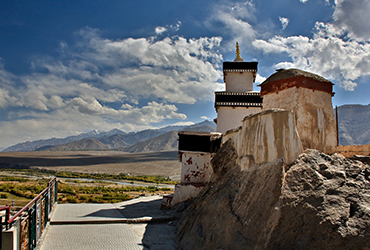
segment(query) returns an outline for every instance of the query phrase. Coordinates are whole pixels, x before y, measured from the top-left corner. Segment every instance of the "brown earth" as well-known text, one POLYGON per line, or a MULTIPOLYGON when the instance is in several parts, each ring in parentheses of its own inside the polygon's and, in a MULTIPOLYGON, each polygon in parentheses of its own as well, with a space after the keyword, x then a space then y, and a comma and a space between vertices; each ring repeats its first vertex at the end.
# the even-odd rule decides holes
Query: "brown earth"
POLYGON ((123 173, 135 175, 151 175, 168 176, 173 180, 179 180, 181 172, 181 165, 178 160, 178 156, 177 151, 154 152, 138 153, 129 153, 113 151, 58 151, 48 152, 44 151, 42 152, 0 152, 0 167, 5 168, 39 168, 58 171, 67 171, 85 173, 99 173, 116 174, 123 173))

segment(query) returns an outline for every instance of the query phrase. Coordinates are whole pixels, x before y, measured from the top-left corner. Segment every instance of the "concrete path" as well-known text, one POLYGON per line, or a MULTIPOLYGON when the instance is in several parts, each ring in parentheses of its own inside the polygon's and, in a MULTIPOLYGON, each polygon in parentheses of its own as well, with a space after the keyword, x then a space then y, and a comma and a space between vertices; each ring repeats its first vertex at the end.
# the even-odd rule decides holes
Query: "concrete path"
POLYGON ((93 249, 149 249, 153 250, 160 249, 166 249, 171 250, 176 248, 175 240, 176 220, 173 216, 172 211, 164 210, 160 210, 160 206, 162 197, 158 196, 149 196, 114 204, 58 204, 53 213, 51 219, 50 224, 44 234, 42 242, 38 248, 41 250, 68 249, 68 250, 93 249))

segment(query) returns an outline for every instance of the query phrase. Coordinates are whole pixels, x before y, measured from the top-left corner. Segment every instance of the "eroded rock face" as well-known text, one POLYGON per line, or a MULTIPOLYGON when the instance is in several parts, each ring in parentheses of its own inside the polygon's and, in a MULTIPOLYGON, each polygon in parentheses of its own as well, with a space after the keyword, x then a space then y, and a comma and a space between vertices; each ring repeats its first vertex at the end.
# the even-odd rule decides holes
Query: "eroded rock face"
POLYGON ((213 160, 214 176, 212 182, 208 184, 187 210, 180 221, 178 231, 181 249, 347 249, 367 249, 370 245, 370 166, 358 161, 349 160, 338 154, 330 156, 315 150, 308 150, 299 156, 291 166, 285 166, 282 158, 271 162, 254 166, 244 170, 236 164, 238 157, 237 152, 234 147, 234 143, 230 140, 224 144, 213 160))

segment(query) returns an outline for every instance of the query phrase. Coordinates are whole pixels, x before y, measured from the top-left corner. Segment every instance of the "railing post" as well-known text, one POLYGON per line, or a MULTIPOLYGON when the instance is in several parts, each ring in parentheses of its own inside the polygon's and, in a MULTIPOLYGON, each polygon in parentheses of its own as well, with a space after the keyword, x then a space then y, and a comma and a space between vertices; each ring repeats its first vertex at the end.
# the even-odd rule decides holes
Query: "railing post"
POLYGON ((55 178, 54 183, 54 199, 53 203, 57 202, 58 188, 58 184, 55 178))
POLYGON ((44 210, 45 209, 44 221, 44 225, 45 227, 48 221, 49 209, 49 202, 50 186, 49 188, 46 195, 45 196, 45 206, 44 210))
POLYGON ((9 226, 8 222, 10 218, 10 206, 8 206, 8 208, 6 209, 6 213, 5 222, 6 228, 8 231, 9 227, 9 226))
POLYGON ((0 235, 0 250, 2 250, 2 242, 3 228, 3 216, 0 216, 0 228, 1 226, 0 235))
POLYGON ((30 250, 34 250, 36 246, 36 204, 35 204, 30 208, 29 213, 29 248, 30 250))
POLYGON ((14 215, 10 219, 10 211, 11 207, 10 205, 0 208, 0 211, 6 210, 5 221, 4 223, 1 216, 0 223, 1 228, 0 233, 0 250, 1 250, 2 238, 2 226, 5 226, 8 230, 13 224, 18 217, 20 225, 19 223, 21 235, 20 239, 20 243, 21 249, 34 250, 41 235, 46 225, 49 220, 49 216, 54 204, 57 199, 57 195, 58 191, 56 178, 53 178, 49 183, 47 188, 46 188, 24 207, 14 215), (27 212, 28 216, 29 217, 24 219, 27 221, 23 229, 22 222, 22 218, 27 212), (22 230, 26 234, 22 235, 22 230), (28 239, 28 247, 27 244, 27 237, 28 239), (45 203, 43 207, 43 202, 45 203), (43 212, 45 213, 43 217, 43 212))

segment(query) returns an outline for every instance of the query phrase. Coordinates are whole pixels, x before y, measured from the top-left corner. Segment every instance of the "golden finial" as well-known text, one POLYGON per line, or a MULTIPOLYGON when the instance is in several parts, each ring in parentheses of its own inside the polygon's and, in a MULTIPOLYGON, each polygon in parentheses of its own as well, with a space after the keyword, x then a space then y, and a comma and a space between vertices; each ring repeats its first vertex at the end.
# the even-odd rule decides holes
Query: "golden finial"
POLYGON ((236 59, 235 57, 234 62, 238 62, 239 61, 243 62, 244 61, 241 57, 240 55, 240 51, 238 42, 236 42, 236 59))

